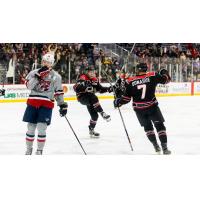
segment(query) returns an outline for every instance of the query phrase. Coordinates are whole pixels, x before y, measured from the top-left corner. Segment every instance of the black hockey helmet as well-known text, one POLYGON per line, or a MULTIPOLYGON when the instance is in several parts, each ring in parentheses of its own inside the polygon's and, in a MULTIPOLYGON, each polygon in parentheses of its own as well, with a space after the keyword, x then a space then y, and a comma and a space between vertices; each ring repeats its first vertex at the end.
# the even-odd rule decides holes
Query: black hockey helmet
POLYGON ((146 63, 139 63, 138 65, 137 63, 136 69, 136 73, 143 72, 145 72, 143 73, 147 72, 148 67, 146 63))

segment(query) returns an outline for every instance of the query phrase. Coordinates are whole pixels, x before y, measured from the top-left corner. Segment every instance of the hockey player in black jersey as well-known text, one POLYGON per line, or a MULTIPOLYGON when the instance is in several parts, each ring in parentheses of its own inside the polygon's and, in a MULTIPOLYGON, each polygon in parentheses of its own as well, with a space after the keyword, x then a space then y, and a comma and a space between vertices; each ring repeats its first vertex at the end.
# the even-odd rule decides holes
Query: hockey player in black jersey
POLYGON ((99 82, 98 78, 97 78, 94 70, 93 67, 88 67, 85 71, 85 73, 80 76, 77 82, 74 86, 74 89, 76 93, 77 97, 77 99, 81 104, 86 105, 91 118, 89 126, 89 133, 91 137, 98 137, 101 135, 100 134, 94 131, 98 118, 98 113, 107 121, 111 121, 110 115, 106 114, 103 110, 99 102, 98 97, 94 94, 97 92, 103 93, 112 91, 111 87, 103 87, 99 82))
POLYGON ((125 73, 125 72, 121 74, 120 75, 113 86, 113 89, 114 87, 116 97, 119 98, 125 93, 125 89, 126 89, 127 82, 130 78, 130 74, 129 73, 125 73))
POLYGON ((140 124, 144 129, 148 138, 154 147, 156 152, 160 153, 161 149, 157 141, 156 136, 154 131, 154 127, 155 127, 161 143, 163 154, 171 154, 171 150, 168 150, 167 143, 166 127, 164 125, 164 118, 158 106, 158 102, 155 96, 155 92, 157 84, 164 84, 169 83, 171 79, 169 75, 167 70, 161 69, 158 73, 152 72, 147 72, 147 66, 145 63, 141 63, 136 66, 136 76, 131 78, 126 88, 125 94, 120 98, 114 99, 114 107, 118 107, 131 101, 131 97, 133 102, 133 107, 140 124))

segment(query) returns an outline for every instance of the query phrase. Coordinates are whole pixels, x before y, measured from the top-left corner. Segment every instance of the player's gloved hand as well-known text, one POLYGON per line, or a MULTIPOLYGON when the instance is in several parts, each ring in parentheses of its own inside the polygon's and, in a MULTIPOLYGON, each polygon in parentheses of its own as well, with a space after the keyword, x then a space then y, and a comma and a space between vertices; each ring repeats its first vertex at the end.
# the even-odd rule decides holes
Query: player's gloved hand
POLYGON ((68 104, 65 102, 58 107, 60 107, 59 112, 61 117, 65 116, 67 114, 68 104))
POLYGON ((5 94, 5 89, 1 89, 0 92, 0 96, 4 96, 5 94))
POLYGON ((35 75, 35 77, 39 79, 43 79, 45 77, 50 73, 50 69, 46 66, 42 66, 44 67, 41 67, 35 75))
POLYGON ((107 88, 107 90, 109 93, 113 92, 113 86, 112 88, 111 86, 107 88))
POLYGON ((92 86, 88 86, 85 90, 85 92, 89 92, 92 93, 94 91, 92 86))
POLYGON ((96 81, 92 81, 91 85, 92 83, 92 87, 93 85, 94 87, 98 86, 98 82, 96 81))
POLYGON ((159 73, 161 76, 165 76, 167 80, 166 79, 166 83, 169 83, 171 80, 171 78, 169 74, 168 70, 167 70, 163 68, 163 69, 160 70, 159 73))
POLYGON ((168 70, 167 70, 163 68, 163 70, 162 68, 159 72, 160 75, 169 74, 168 70))
POLYGON ((120 102, 120 98, 116 98, 113 103, 114 104, 114 108, 120 107, 122 105, 118 102, 120 102))

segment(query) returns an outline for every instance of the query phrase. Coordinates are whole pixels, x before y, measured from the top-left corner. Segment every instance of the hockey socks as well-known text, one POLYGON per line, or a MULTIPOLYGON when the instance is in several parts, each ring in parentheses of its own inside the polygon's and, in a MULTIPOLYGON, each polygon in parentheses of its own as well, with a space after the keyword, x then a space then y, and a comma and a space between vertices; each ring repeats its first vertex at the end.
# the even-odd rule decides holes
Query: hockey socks
POLYGON ((155 150, 155 152, 160 153, 161 151, 161 149, 157 142, 156 136, 154 132, 155 131, 147 131, 146 134, 149 140, 153 145, 155 150))
POLYGON ((94 129, 96 125, 97 121, 95 121, 91 119, 90 122, 90 123, 89 127, 94 129))

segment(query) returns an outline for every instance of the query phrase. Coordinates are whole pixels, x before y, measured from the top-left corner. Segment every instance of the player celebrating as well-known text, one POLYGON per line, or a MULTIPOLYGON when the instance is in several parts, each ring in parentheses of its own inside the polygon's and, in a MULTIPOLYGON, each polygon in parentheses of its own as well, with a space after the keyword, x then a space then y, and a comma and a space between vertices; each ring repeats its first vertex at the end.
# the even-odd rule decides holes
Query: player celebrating
POLYGON ((127 83, 127 81, 131 78, 129 73, 122 72, 119 77, 116 81, 116 82, 113 86, 113 87, 115 91, 116 96, 117 98, 121 98, 121 97, 125 92, 126 87, 127 83))
POLYGON ((48 53, 43 56, 42 61, 42 68, 34 70, 29 73, 26 79, 26 84, 27 88, 31 90, 31 92, 27 101, 27 107, 24 114, 23 121, 28 122, 27 126, 28 130, 26 134, 26 143, 27 149, 25 155, 31 155, 32 153, 33 145, 35 134, 36 127, 38 132, 37 144, 37 148, 36 155, 42 155, 45 143, 46 137, 46 131, 47 127, 51 122, 52 110, 54 106, 54 96, 60 109, 59 111, 61 116, 65 116, 67 113, 67 103, 65 103, 63 97, 63 93, 61 81, 61 76, 56 72, 52 68, 54 61, 54 55, 48 53))
POLYGON ((91 117, 90 123, 89 126, 89 133, 91 137, 98 137, 101 135, 100 134, 94 131, 98 118, 98 112, 107 122, 111 120, 110 115, 107 115, 103 110, 99 102, 98 97, 94 94, 97 92, 103 93, 112 91, 111 87, 103 87, 99 82, 99 81, 96 76, 95 71, 92 66, 85 69, 85 74, 82 74, 77 82, 74 86, 74 89, 76 93, 78 101, 82 104, 87 106, 88 111, 91 117))
POLYGON ((157 131, 163 152, 163 154, 171 154, 171 150, 168 150, 167 144, 167 140, 166 129, 164 125, 164 119, 162 114, 158 106, 157 100, 155 96, 155 90, 158 83, 164 84, 168 83, 171 79, 169 75, 167 70, 163 69, 160 70, 159 73, 151 72, 147 72, 147 66, 145 63, 141 63, 136 66, 136 76, 132 78, 128 85, 127 85, 125 94, 120 98, 114 100, 114 107, 118 107, 131 101, 131 97, 133 101, 133 107, 136 113, 136 115, 141 125, 144 129, 148 138, 154 147, 156 152, 160 153, 161 149, 157 141, 153 126, 154 125, 157 131))
POLYGON ((0 89, 0 96, 4 96, 5 94, 5 89, 0 89))

